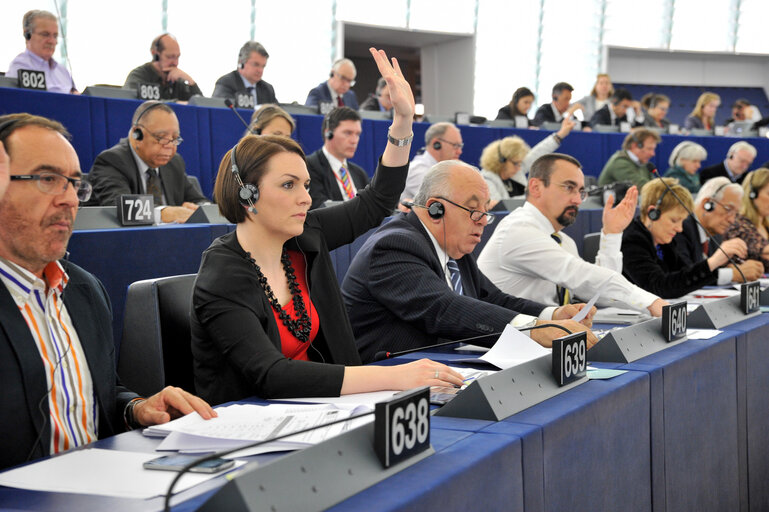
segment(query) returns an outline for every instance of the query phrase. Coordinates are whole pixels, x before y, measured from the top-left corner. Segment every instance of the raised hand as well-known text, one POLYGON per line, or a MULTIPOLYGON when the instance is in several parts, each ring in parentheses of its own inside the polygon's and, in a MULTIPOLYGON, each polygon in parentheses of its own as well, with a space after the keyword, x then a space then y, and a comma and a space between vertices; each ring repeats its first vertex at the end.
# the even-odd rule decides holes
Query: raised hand
POLYGON ((384 50, 378 50, 372 47, 370 51, 375 60, 381 76, 386 80, 395 115, 404 117, 413 118, 415 107, 415 100, 410 86, 404 77, 398 62, 396 58, 392 58, 392 64, 389 60, 384 50))
POLYGON ((638 199, 638 190, 636 186, 632 186, 627 192, 624 198, 616 207, 612 208, 614 201, 614 196, 610 196, 607 200, 603 210, 602 220, 604 233, 609 234, 622 233, 624 230, 634 218, 638 199))

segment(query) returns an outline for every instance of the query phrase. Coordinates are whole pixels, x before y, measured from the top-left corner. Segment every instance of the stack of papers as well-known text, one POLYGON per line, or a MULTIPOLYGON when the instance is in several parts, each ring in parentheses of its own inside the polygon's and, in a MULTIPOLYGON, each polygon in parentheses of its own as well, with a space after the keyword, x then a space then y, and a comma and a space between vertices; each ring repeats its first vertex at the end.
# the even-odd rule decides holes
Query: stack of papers
POLYGON ((508 324, 502 334, 492 348, 487 352, 478 358, 459 359, 455 362, 470 363, 484 363, 493 365, 500 369, 505 369, 513 367, 543 356, 551 354, 551 350, 541 346, 537 342, 532 339, 508 324))

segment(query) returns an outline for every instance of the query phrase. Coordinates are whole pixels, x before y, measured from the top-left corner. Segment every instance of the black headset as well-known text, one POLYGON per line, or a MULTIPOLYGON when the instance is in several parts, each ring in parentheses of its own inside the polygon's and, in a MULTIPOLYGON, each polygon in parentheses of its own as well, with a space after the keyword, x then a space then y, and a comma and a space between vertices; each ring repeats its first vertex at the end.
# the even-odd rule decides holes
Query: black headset
POLYGON ((25 31, 24 34, 25 39, 27 40, 31 40, 32 35, 31 32, 27 31, 25 31))
POLYGON ((254 214, 258 213, 254 205, 259 199, 259 192, 258 187, 250 183, 244 183, 242 179, 236 159, 236 152, 239 142, 231 149, 231 170, 238 185, 238 196, 240 204, 248 209, 248 211, 254 214))
POLYGON ((719 192, 727 186, 732 183, 729 182, 722 185, 715 191, 710 199, 703 204, 703 209, 708 212, 714 211, 715 206, 715 201, 712 199, 719 194, 719 192))
POLYGON ((665 196, 668 191, 667 187, 666 187, 654 206, 648 213, 648 218, 652 221, 656 221, 660 218, 662 213, 660 207, 665 196))
POLYGON ((167 33, 163 33, 154 40, 152 45, 155 50, 152 60, 156 62, 160 60, 160 55, 162 48, 161 42, 162 38, 171 34, 167 33))
MULTIPOLYGON (((752 172, 750 176, 749 183, 749 197, 751 200, 755 200, 758 196, 758 192, 754 186, 753 184, 753 180, 755 172, 752 172)), ((2 131, 1 128, 0 131, 2 131)))
POLYGON ((436 140, 432 145, 433 149, 438 150, 442 149, 442 145, 440 141, 436 140))
POLYGON ((436 201, 432 203, 428 206, 407 201, 402 201, 401 204, 409 208, 418 207, 426 209, 430 218, 437 220, 442 218, 445 214, 445 208, 442 202, 436 201))
POLYGON ((143 132, 138 125, 140 120, 146 113, 152 109, 166 104, 162 102, 154 102, 148 106, 139 114, 134 123, 134 127, 131 133, 132 138, 138 141, 142 141, 144 137, 143 132))

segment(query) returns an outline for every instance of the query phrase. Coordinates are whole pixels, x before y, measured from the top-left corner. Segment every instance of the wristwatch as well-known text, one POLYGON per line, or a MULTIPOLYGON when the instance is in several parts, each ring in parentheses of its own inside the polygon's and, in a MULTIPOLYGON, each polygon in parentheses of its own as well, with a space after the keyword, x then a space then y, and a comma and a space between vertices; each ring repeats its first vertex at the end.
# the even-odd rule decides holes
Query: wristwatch
POLYGON ((410 145, 414 137, 413 132, 407 137, 403 139, 399 139, 395 138, 391 135, 388 129, 388 141, 392 144, 398 147, 404 147, 410 145))

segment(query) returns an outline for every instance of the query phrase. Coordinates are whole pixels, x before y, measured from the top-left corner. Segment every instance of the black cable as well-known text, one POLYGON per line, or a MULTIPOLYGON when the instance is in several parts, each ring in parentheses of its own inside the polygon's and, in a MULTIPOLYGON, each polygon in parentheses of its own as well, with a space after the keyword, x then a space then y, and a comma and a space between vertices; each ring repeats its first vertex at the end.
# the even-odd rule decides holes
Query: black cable
POLYGON ((544 323, 546 324, 541 324, 530 327, 524 328, 519 328, 518 331, 527 331, 551 327, 559 329, 570 335, 574 333, 561 325, 549 323, 544 323))

